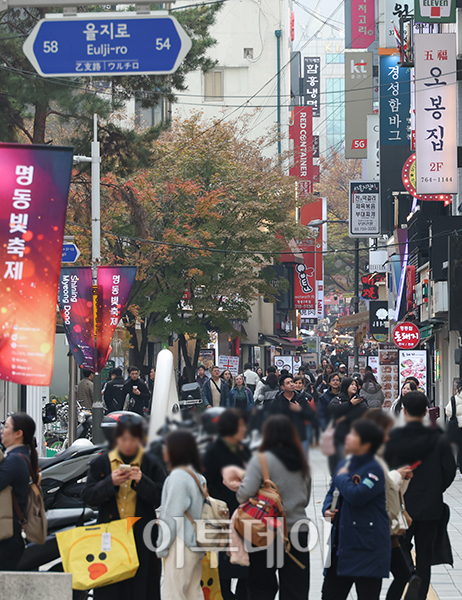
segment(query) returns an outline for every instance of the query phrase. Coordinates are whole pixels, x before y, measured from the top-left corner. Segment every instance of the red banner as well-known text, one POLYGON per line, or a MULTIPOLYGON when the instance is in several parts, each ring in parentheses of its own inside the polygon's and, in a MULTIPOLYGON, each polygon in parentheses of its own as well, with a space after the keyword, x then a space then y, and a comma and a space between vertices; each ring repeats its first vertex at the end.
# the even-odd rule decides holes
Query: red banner
POLYGON ((136 267, 104 266, 98 268, 98 303, 97 316, 98 362, 96 368, 94 334, 94 320, 92 298, 92 273, 90 267, 68 267, 62 269, 59 288, 58 302, 67 338, 72 352, 77 363, 84 369, 101 372, 109 358, 111 342, 116 328, 126 308, 135 279, 136 273, 136 267))
POLYGON ((294 282, 294 308, 298 309, 309 310, 313 312, 312 317, 316 316, 316 283, 315 254, 315 246, 312 244, 302 244, 301 247, 304 253, 304 263, 295 265, 294 282))
POLYGON ((0 162, 2 166, 2 184, 0 190, 0 279, 0 379, 25 385, 48 386, 52 379, 56 325, 56 300, 61 261, 63 235, 73 156, 73 148, 14 144, 0 144, 0 162))
POLYGON ((289 129, 289 135, 294 143, 294 163, 289 172, 291 176, 297 177, 298 181, 298 191, 300 198, 306 197, 312 194, 312 185, 314 180, 313 159, 313 111, 311 106, 306 107, 294 107, 293 118, 293 123, 289 129))

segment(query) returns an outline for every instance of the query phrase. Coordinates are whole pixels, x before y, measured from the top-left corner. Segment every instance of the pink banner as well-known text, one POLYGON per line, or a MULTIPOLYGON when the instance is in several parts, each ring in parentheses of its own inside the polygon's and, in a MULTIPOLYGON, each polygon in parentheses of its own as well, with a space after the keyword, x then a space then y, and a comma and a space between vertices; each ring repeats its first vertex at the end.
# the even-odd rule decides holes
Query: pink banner
POLYGON ((375 0, 351 0, 351 49, 367 49, 375 40, 375 0))

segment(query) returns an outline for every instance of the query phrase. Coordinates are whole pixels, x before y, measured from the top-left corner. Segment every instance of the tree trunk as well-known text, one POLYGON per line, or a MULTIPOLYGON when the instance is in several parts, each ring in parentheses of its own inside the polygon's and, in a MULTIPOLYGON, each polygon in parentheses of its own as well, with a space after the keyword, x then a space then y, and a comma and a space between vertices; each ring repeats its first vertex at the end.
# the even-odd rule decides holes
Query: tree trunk
POLYGON ((196 339, 196 344, 194 354, 192 361, 188 354, 187 347, 187 343, 186 338, 184 334, 180 334, 178 339, 179 343, 180 350, 185 362, 186 370, 187 368, 188 380, 190 383, 195 381, 198 362, 201 343, 201 339, 196 339))
POLYGON ((46 121, 48 114, 48 103, 43 103, 37 102, 35 105, 35 111, 32 143, 37 144, 45 144, 46 121))

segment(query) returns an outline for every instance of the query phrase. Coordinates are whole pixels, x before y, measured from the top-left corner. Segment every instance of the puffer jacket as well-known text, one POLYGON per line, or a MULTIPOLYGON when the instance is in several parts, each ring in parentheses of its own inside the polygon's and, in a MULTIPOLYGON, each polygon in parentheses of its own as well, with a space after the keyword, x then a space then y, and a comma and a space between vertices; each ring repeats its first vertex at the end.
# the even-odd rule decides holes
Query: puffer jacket
POLYGON ((363 386, 360 392, 360 396, 364 398, 367 404, 368 408, 381 408, 385 400, 381 385, 368 380, 363 386))
MULTIPOLYGON (((462 391, 454 396, 456 405, 456 415, 458 422, 459 428, 462 428, 462 391)), ((450 400, 445 409, 445 412, 448 419, 452 418, 452 404, 450 400)))

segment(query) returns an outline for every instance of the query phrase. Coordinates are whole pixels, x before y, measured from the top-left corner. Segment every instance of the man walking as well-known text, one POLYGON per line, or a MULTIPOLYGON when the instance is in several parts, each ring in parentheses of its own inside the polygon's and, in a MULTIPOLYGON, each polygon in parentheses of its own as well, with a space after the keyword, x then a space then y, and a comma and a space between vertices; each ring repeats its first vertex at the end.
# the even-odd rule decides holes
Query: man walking
POLYGON ((246 363, 244 366, 244 373, 243 373, 247 387, 254 393, 258 382, 260 381, 260 379, 256 372, 253 371, 251 363, 246 363))
POLYGON ((149 407, 149 404, 151 396, 147 384, 139 377, 140 373, 138 368, 134 366, 129 366, 129 378, 125 383, 123 387, 123 393, 124 399, 128 394, 130 397, 130 405, 129 410, 143 416, 144 414, 144 409, 149 407))
POLYGON ((216 365, 211 368, 211 378, 205 382, 202 388, 202 398, 204 405, 208 408, 221 406, 222 407, 228 407, 229 387, 220 377, 220 368, 216 365))
POLYGON ((316 414, 309 405, 306 397, 295 391, 295 385, 292 374, 284 375, 280 376, 279 383, 281 390, 269 404, 269 414, 283 414, 291 420, 297 431, 302 442, 306 442, 307 438, 306 427, 306 422, 310 422, 315 418, 316 414))
MULTIPOLYGON (((446 512, 447 508, 443 501, 443 493, 451 484, 456 474, 456 465, 450 445, 441 429, 423 426, 423 419, 427 413, 428 399, 422 392, 415 391, 406 394, 403 409, 406 425, 391 431, 384 457, 391 470, 407 465, 414 466, 414 473, 404 498, 407 510, 413 521, 406 533, 403 548, 409 558, 409 564, 413 565, 410 553, 412 546, 411 542, 414 537, 416 556, 416 574, 421 580, 420 589, 415 597, 419 600, 425 600, 430 585, 431 569, 434 547, 434 540, 437 530, 445 526, 446 512)), ((410 584, 415 582, 416 577, 412 576, 410 584)))
POLYGON ((114 411, 123 409, 125 397, 123 390, 125 383, 122 373, 122 368, 117 367, 112 370, 111 374, 116 377, 107 383, 104 393, 104 400, 109 413, 114 411))
POLYGON ((83 377, 79 383, 77 389, 77 400, 84 409, 91 410, 93 405, 94 397, 94 385, 93 383, 94 375, 91 371, 87 370, 83 370, 83 377))

